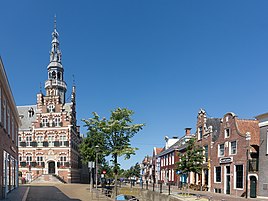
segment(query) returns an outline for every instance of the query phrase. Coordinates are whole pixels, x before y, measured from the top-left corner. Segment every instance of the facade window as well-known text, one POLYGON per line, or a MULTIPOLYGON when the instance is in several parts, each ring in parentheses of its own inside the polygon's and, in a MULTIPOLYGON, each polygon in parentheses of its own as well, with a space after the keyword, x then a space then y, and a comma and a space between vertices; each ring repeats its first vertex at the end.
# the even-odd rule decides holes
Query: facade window
POLYGON ((12 132, 11 130, 12 134, 12 139, 14 142, 15 138, 15 128, 14 123, 14 119, 12 116, 12 120, 11 124, 12 132))
POLYGON ((32 138, 32 136, 26 136, 26 146, 31 146, 32 138))
POLYGON ((60 166, 64 166, 67 161, 67 157, 65 156, 61 156, 60 159, 60 166))
POLYGON ((236 182, 236 188, 243 188, 243 165, 237 165, 235 166, 236 170, 235 172, 236 176, 235 174, 236 178, 235 176, 236 182))
POLYGON ((20 142, 21 142, 22 139, 20 135, 18 138, 19 143, 20 142))
POLYGON ((19 156, 19 162, 23 161, 22 160, 22 156, 19 156))
POLYGON ((174 163, 174 152, 172 152, 172 166, 174 163))
POLYGON ((231 148, 230 154, 231 153, 233 155, 237 153, 237 143, 238 142, 234 141, 230 143, 231 145, 230 149, 231 148))
POLYGON ((44 139, 42 135, 38 135, 37 137, 36 135, 37 146, 43 146, 43 141, 44 139))
POLYGON ((221 167, 219 166, 220 167, 216 167, 215 170, 215 182, 221 182, 221 167))
POLYGON ((60 135, 59 144, 60 146, 64 146, 64 142, 67 140, 66 135, 60 135))
POLYGON ((31 164, 32 160, 32 156, 26 156, 26 164, 29 165, 31 164))
POLYGON ((3 114, 4 127, 6 130, 7 125, 6 116, 7 112, 6 105, 6 99, 4 98, 3 104, 3 108, 4 116, 3 114))
POLYGON ((198 139, 202 139, 203 131, 203 129, 201 125, 198 130, 198 139))
POLYGON ((50 135, 49 137, 48 135, 48 146, 50 147, 54 146, 54 136, 50 135))
POLYGON ((61 124, 61 118, 59 117, 55 117, 54 120, 54 126, 59 127, 61 124))
POLYGON ((7 132, 9 136, 10 134, 10 127, 11 123, 10 114, 10 109, 11 108, 7 107, 7 132))
POLYGON ((49 113, 55 112, 55 106, 53 104, 49 104, 47 107, 49 113))
POLYGON ((204 152, 205 159, 205 162, 208 162, 208 145, 206 145, 204 146, 204 150, 205 154, 204 152))
POLYGON ((230 130, 231 129, 227 128, 224 130, 225 138, 229 138, 230 136, 230 130))
POLYGON ((37 156, 36 160, 37 164, 37 165, 41 166, 43 161, 43 156, 37 156))
POLYGON ((0 86, 0 122, 2 122, 2 89, 0 86))
POLYGON ((43 118, 42 121, 42 126, 44 127, 48 127, 49 125, 48 118, 43 118))
POLYGON ((220 144, 219 146, 218 144, 218 156, 220 157, 224 156, 224 144, 220 144))

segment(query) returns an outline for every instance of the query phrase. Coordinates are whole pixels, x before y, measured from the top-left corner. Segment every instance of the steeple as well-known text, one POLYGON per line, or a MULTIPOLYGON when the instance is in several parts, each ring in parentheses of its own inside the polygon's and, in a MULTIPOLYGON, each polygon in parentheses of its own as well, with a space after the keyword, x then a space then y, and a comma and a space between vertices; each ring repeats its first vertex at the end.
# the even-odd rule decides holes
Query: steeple
POLYGON ((54 18, 54 29, 52 33, 52 38, 50 56, 50 62, 47 68, 48 72, 48 79, 45 84, 46 94, 46 96, 58 96, 60 97, 60 101, 61 103, 65 103, 65 95, 67 88, 66 84, 63 78, 64 69, 61 62, 62 53, 61 55, 59 40, 58 41, 59 35, 56 26, 56 15, 54 18))

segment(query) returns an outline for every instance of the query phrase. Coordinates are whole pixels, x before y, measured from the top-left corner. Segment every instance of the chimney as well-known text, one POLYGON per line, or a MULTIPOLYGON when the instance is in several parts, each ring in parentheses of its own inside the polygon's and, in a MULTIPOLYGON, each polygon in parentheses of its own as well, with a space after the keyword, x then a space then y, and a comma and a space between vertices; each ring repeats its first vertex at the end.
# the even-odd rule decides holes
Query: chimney
POLYGON ((185 128, 185 135, 188 136, 191 134, 191 128, 185 128))

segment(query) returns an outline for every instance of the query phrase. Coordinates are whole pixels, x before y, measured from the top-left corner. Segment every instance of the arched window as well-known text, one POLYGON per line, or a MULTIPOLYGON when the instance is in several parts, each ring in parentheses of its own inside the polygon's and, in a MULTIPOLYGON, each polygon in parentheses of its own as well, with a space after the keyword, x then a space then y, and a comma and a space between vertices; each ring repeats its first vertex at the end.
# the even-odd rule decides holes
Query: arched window
POLYGON ((52 73, 52 78, 55 79, 56 79, 56 72, 54 70, 52 73))

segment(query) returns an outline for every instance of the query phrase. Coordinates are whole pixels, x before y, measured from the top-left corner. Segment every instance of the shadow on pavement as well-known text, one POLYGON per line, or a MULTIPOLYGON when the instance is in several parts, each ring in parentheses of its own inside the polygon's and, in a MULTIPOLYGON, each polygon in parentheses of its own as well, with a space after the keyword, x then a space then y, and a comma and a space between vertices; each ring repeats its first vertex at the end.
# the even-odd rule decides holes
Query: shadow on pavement
POLYGON ((71 199, 60 190, 56 187, 52 186, 31 186, 27 197, 26 201, 48 201, 46 200, 53 201, 82 201, 79 199, 71 199))

